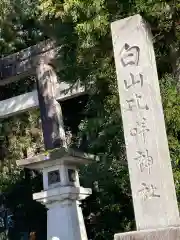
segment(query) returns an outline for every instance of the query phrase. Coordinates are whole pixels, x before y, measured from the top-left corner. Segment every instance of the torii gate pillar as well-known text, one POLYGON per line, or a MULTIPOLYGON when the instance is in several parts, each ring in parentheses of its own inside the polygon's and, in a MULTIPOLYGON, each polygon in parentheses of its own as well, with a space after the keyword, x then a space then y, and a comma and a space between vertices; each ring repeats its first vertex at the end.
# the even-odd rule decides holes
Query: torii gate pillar
POLYGON ((48 63, 47 58, 40 58, 38 62, 36 70, 37 76, 37 87, 43 134, 45 148, 48 152, 48 155, 38 155, 33 158, 24 160, 17 162, 18 165, 29 168, 42 170, 43 174, 43 183, 44 191, 33 195, 33 199, 44 204, 48 208, 47 217, 47 240, 88 240, 87 236, 82 211, 79 205, 79 201, 88 197, 91 193, 91 189, 85 189, 80 187, 77 166, 81 163, 87 163, 84 157, 78 157, 78 154, 67 148, 61 108, 60 104, 56 101, 55 90, 58 83, 56 74, 52 66, 48 63))
POLYGON ((0 86, 16 80, 22 76, 24 76, 36 70, 37 80, 37 88, 40 111, 45 148, 47 153, 34 156, 34 157, 17 161, 17 165, 27 168, 41 170, 43 174, 43 192, 33 194, 33 199, 45 205, 48 209, 47 216, 47 240, 87 240, 87 236, 81 208, 79 205, 79 201, 83 200, 91 194, 91 189, 82 188, 79 183, 78 168, 79 164, 86 164, 92 157, 75 151, 67 147, 63 122, 61 107, 56 100, 56 89, 58 86, 56 73, 53 69, 52 62, 56 55, 57 48, 54 48, 54 43, 50 42, 45 42, 35 46, 31 47, 11 56, 0 60, 0 66, 3 67, 0 73, 0 86))
POLYGON ((91 189, 87 189, 80 187, 78 173, 77 169, 79 164, 87 163, 87 159, 81 154, 77 153, 72 150, 67 148, 61 108, 60 104, 56 101, 55 90, 58 84, 56 74, 52 66, 47 61, 45 58, 40 58, 36 68, 37 78, 37 87, 43 134, 45 149, 47 150, 47 154, 42 154, 29 159, 17 161, 18 165, 23 167, 42 170, 43 176, 43 185, 44 191, 33 194, 33 199, 45 205, 48 210, 47 215, 47 240, 87 240, 87 236, 82 211, 79 205, 79 201, 84 199, 91 194, 91 189))

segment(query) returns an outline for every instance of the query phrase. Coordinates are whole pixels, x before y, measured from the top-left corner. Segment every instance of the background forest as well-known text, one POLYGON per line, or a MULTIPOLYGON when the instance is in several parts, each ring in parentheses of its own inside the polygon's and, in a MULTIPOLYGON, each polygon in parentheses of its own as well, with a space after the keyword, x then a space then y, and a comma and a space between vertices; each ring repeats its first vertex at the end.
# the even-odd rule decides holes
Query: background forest
MULTIPOLYGON (((2 57, 21 50, 48 38, 55 39, 62 47, 58 59, 59 63, 57 69, 60 81, 66 81, 72 84, 78 80, 85 84, 88 90, 88 96, 83 97, 79 102, 63 104, 64 115, 71 116, 71 120, 65 119, 66 131, 71 130, 73 136, 71 144, 85 151, 92 152, 100 157, 100 161, 81 169, 80 173, 82 184, 93 189, 93 195, 82 203, 89 239, 98 240, 113 239, 114 233, 131 230, 135 227, 125 150, 117 86, 110 29, 111 22, 137 13, 141 14, 150 25, 152 30, 162 97, 167 131, 178 201, 180 204, 180 93, 180 0, 49 0, 0 0, 0 52, 2 57), (77 114, 73 109, 81 105, 77 114)), ((15 161, 37 153, 43 148, 42 135, 38 110, 34 110, 0 121, 0 191, 6 194, 6 206, 14 213, 14 230, 10 231, 11 239, 20 239, 19 232, 36 232, 37 239, 46 239, 46 209, 32 200, 32 193, 42 190, 41 175, 35 171, 21 170, 16 167, 15 161)), ((35 88, 35 79, 33 76, 0 88, 0 101, 29 91, 35 88)))

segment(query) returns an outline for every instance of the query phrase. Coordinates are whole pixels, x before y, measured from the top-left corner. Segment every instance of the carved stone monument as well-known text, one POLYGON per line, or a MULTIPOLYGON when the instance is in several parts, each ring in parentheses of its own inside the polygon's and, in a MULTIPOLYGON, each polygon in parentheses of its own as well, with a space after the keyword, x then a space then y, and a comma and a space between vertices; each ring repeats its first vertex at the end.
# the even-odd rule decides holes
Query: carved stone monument
POLYGON ((180 221, 173 178, 170 158, 167 139, 162 106, 155 58, 151 33, 147 25, 143 20, 140 15, 136 15, 112 23, 111 27, 114 51, 115 62, 120 100, 121 111, 123 123, 130 179, 131 185, 137 232, 133 232, 115 235, 116 240, 125 239, 164 239, 180 239, 180 221))

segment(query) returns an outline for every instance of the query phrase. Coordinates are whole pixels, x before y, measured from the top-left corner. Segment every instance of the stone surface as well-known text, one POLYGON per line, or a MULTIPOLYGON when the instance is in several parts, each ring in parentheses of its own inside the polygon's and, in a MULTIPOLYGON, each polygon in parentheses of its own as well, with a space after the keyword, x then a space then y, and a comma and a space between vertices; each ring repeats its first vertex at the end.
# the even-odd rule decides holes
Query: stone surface
POLYGON ((98 157, 91 154, 84 153, 68 148, 70 149, 61 148, 57 148, 47 153, 43 153, 32 157, 20 160, 17 160, 16 163, 18 166, 27 168, 36 169, 42 169, 50 166, 54 166, 61 163, 62 164, 63 163, 67 165, 75 165, 86 164, 93 160, 99 160, 98 157))
POLYGON ((46 40, 46 41, 41 42, 36 45, 30 47, 19 52, 0 59, 0 70, 1 68, 0 75, 0 85, 4 85, 7 84, 12 81, 20 79, 20 77, 22 77, 30 74, 31 75, 34 69, 35 64, 36 66, 36 62, 35 60, 39 54, 42 57, 46 57, 50 58, 54 56, 55 52, 55 42, 54 42, 50 40, 46 40))
POLYGON ((81 207, 78 205, 81 204, 77 201, 66 200, 63 204, 54 204, 48 205, 47 218, 47 239, 50 240, 88 240, 85 227, 82 211, 81 207))
POLYGON ((65 186, 63 187, 59 187, 48 189, 48 190, 33 194, 33 199, 41 203, 46 205, 51 204, 55 202, 62 202, 68 199, 72 201, 75 200, 83 200, 92 193, 92 190, 88 188, 79 187, 65 186))
POLYGON ((95 156, 74 151, 73 149, 60 148, 53 150, 46 154, 40 154, 39 156, 35 156, 34 158, 22 160, 17 162, 17 165, 33 169, 41 169, 43 174, 43 185, 44 191, 37 193, 33 193, 33 199, 45 205, 48 210, 47 215, 47 239, 50 240, 87 240, 87 236, 82 212, 79 201, 83 200, 89 196, 92 192, 91 189, 87 189, 80 186, 80 185, 77 167, 79 164, 83 164, 88 163, 90 159, 95 156), (49 173, 54 171, 59 171, 59 177, 58 181, 52 182, 49 184, 49 173), (69 169, 74 170, 75 174, 75 181, 71 182, 69 178, 68 171, 69 169))
POLYGON ((171 227, 162 229, 147 230, 134 232, 130 232, 117 234, 115 235, 114 240, 153 240, 179 240, 180 238, 180 227, 171 227))
POLYGON ((87 236, 83 217, 82 212, 79 201, 84 199, 88 197, 92 193, 91 189, 87 189, 80 187, 73 187, 67 186, 65 187, 58 187, 54 188, 38 193, 33 194, 33 199, 45 205, 48 209, 47 216, 47 239, 52 240, 56 237, 57 240, 87 240, 87 236))
POLYGON ((37 87, 39 103, 40 110, 41 116, 42 126, 44 141, 45 148, 46 150, 53 149, 59 147, 66 147, 66 140, 64 127, 63 120, 62 112, 60 104, 56 101, 56 90, 55 90, 58 84, 57 77, 57 76, 53 68, 49 65, 45 63, 43 62, 45 61, 40 61, 38 65, 36 70, 37 74, 37 87))
MULTIPOLYGON (((39 103, 37 90, 34 90, 34 91, 27 93, 14 97, 1 101, 0 102, 0 118, 4 118, 8 117, 27 111, 32 108, 39 107, 39 103)), ((81 86, 79 85, 81 84, 70 85, 66 83, 62 82, 57 86, 56 91, 56 100, 60 101, 64 101, 73 98, 86 94, 85 87, 81 86)))
POLYGON ((43 169, 43 186, 44 190, 52 189, 53 188, 69 186, 74 187, 80 187, 80 184, 78 170, 76 166, 76 162, 75 161, 73 166, 73 164, 71 165, 63 163, 62 163, 60 159, 58 164, 57 162, 57 165, 47 167, 43 169), (56 182, 49 184, 49 172, 53 172, 51 171, 58 171, 60 175, 60 182, 56 182), (74 182, 71 182, 68 175, 68 170, 70 169, 74 170, 74 182))
POLYGON ((43 173, 43 185, 44 191, 37 193, 33 193, 33 199, 45 205, 48 210, 47 215, 47 239, 50 240, 87 240, 87 236, 83 217, 82 212, 79 201, 83 200, 89 196, 92 192, 91 189, 87 189, 80 186, 80 185, 77 167, 80 164, 85 164, 95 157, 91 155, 75 151, 73 149, 59 148, 60 149, 55 149, 45 154, 41 154, 32 158, 17 161, 17 165, 25 167, 32 169, 41 169, 43 173), (59 171, 60 180, 49 184, 49 179, 48 173, 53 171, 59 171), (68 171, 69 169, 74 170, 75 174, 75 181, 71 182, 69 178, 68 171))
POLYGON ((47 216, 47 240, 87 240, 87 236, 82 212, 79 201, 88 197, 91 193, 91 189, 85 189, 80 187, 77 165, 88 162, 86 155, 67 148, 63 123, 61 108, 57 100, 56 90, 59 86, 56 74, 50 64, 50 60, 54 58, 57 49, 55 49, 51 45, 45 44, 45 50, 42 46, 38 47, 32 47, 12 56, 0 60, 1 75, 0 76, 0 85, 6 84, 19 78, 24 74, 33 74, 35 69, 37 74, 37 85, 39 105, 41 114, 42 126, 44 138, 45 149, 50 151, 35 157, 19 161, 17 161, 17 165, 33 169, 41 169, 43 173, 43 183, 44 191, 42 191, 33 195, 34 200, 38 201, 45 205, 48 209, 47 216))
POLYGON ((128 164, 129 169, 132 193, 137 230, 160 228, 171 226, 177 226, 180 222, 175 190, 167 139, 162 106, 157 72, 154 52, 151 34, 146 24, 142 19, 140 15, 136 15, 125 19, 114 22, 111 26, 113 43, 120 101, 123 122, 128 164))

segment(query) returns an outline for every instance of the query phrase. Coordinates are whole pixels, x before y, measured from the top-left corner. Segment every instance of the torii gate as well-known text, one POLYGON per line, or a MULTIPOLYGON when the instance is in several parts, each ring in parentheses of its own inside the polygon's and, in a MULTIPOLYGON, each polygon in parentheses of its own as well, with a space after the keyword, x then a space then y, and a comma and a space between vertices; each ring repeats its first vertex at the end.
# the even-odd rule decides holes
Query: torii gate
POLYGON ((0 102, 0 118, 2 118, 22 112, 39 105, 40 109, 43 133, 45 148, 49 153, 38 155, 34 157, 16 161, 17 165, 32 169, 41 169, 43 172, 43 181, 44 191, 39 193, 33 194, 33 199, 42 203, 49 209, 47 213, 47 240, 87 240, 87 237, 82 212, 78 202, 91 194, 91 189, 87 189, 80 187, 79 179, 76 165, 88 163, 94 156, 81 153, 67 148, 61 108, 59 104, 56 100, 63 100, 77 96, 85 93, 85 88, 77 84, 73 87, 65 83, 58 84, 57 76, 52 66, 53 61, 59 48, 52 40, 47 40, 36 45, 4 58, 0 59, 0 85, 4 85, 17 80, 23 77, 36 73, 37 77, 37 90, 9 99, 0 102))

